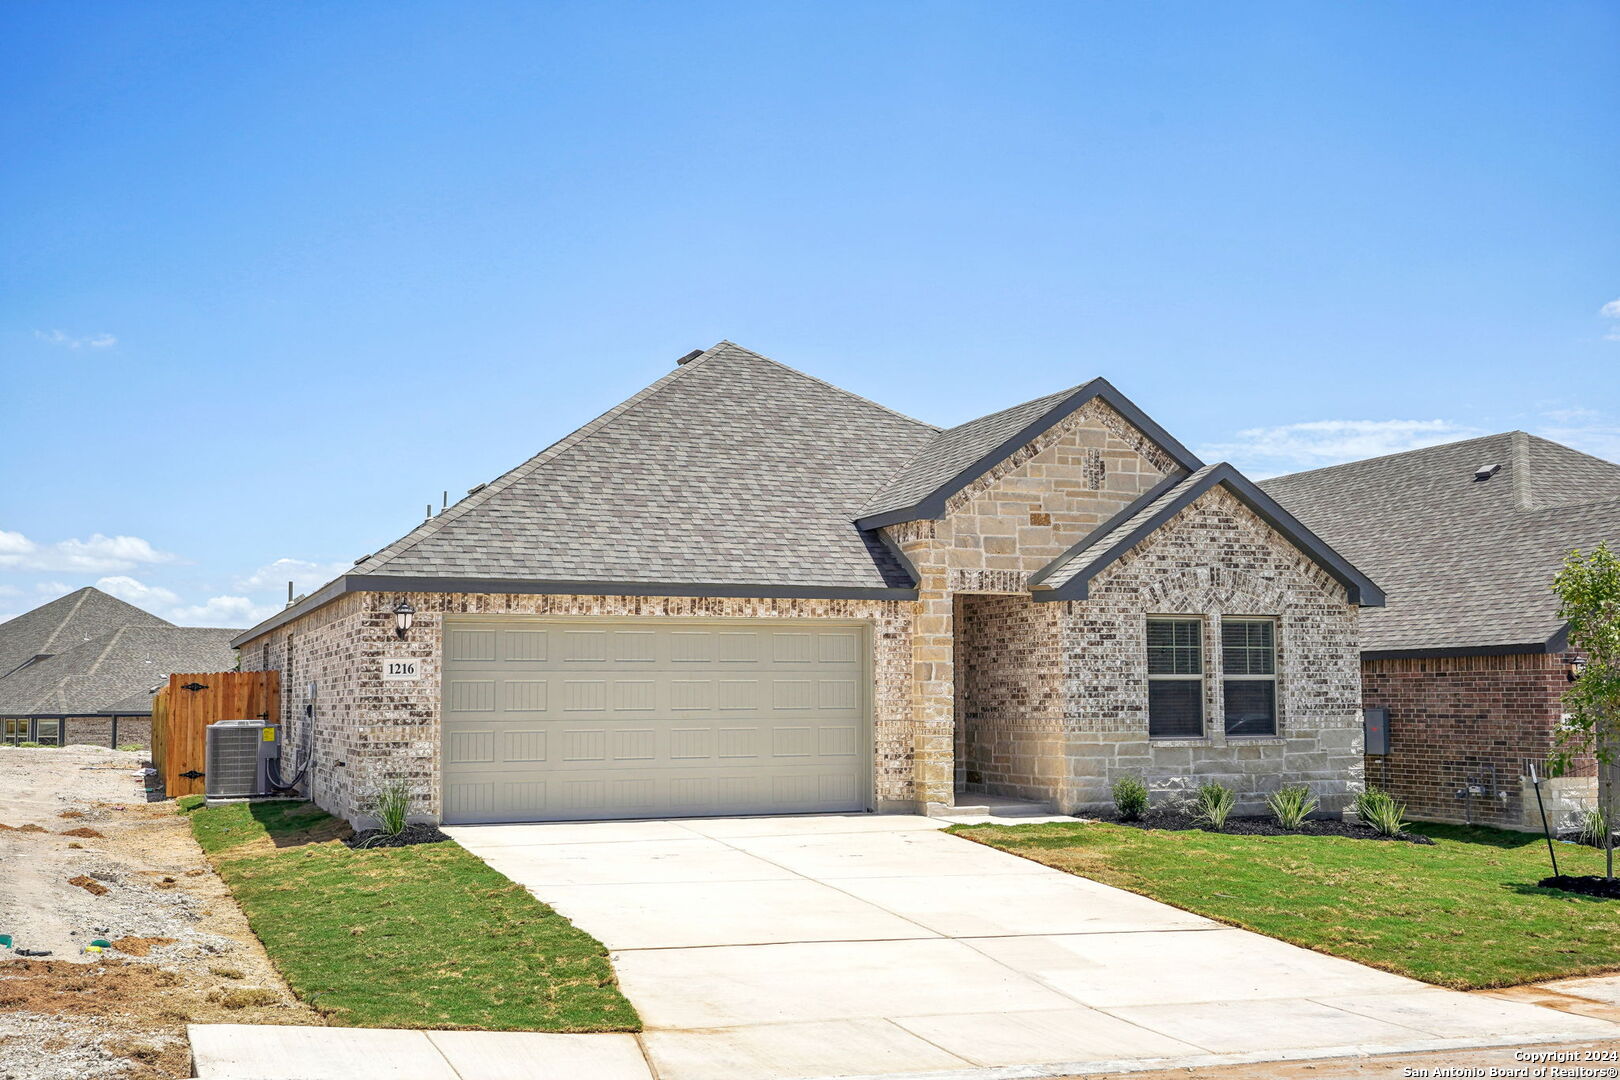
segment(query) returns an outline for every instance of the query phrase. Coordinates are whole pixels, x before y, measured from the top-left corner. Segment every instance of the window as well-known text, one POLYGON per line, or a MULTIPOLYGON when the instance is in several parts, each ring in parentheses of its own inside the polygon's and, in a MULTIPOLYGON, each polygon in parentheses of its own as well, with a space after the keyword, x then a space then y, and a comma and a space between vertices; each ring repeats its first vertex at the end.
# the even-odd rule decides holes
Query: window
POLYGON ((35 740, 43 745, 56 746, 60 745, 62 720, 37 720, 35 726, 35 740))
POLYGON ((1270 736, 1276 734, 1276 681, 1275 620, 1267 618, 1231 618, 1221 620, 1222 657, 1225 729, 1228 736, 1270 736))
POLYGON ((1149 700, 1148 715, 1149 736, 1155 738, 1197 738, 1203 735, 1203 693, 1202 621, 1198 619, 1166 619, 1148 619, 1147 636, 1149 700))

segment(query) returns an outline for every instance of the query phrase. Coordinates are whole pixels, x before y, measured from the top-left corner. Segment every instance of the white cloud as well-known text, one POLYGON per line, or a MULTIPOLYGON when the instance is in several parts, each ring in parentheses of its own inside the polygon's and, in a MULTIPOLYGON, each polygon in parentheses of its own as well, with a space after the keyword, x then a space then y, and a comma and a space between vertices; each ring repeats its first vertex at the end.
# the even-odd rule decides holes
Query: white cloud
POLYGON ((1201 447, 1199 453, 1207 460, 1230 460, 1244 471, 1257 478, 1369 458, 1474 437, 1485 432, 1447 420, 1390 420, 1318 420, 1273 427, 1245 429, 1237 432, 1232 441, 1201 447))
POLYGON ((34 591, 38 594, 48 596, 52 598, 64 595, 74 590, 68 585, 58 581, 35 582, 34 591))
POLYGON ((216 596, 200 604, 177 607, 168 612, 166 617, 182 625, 228 627, 250 627, 282 609, 279 604, 261 604, 243 596, 216 596))
POLYGON ((351 564, 338 562, 322 563, 284 557, 258 569, 246 577, 238 579, 237 586, 243 590, 253 592, 274 589, 284 589, 287 582, 292 580, 295 593, 306 593, 327 582, 349 568, 351 564))
POLYGON ((179 596, 165 587, 148 585, 128 576, 107 576, 97 580, 96 587, 114 596, 141 607, 162 606, 178 604, 179 596))
POLYGON ((84 336, 74 336, 57 329, 48 332, 35 330, 35 338, 48 344, 75 350, 83 348, 100 349, 110 348, 118 343, 116 337, 108 333, 100 333, 84 336))
POLYGON ((1604 304, 1598 313, 1603 317, 1616 320, 1616 324, 1611 327, 1605 335, 1605 340, 1620 341, 1620 297, 1604 304))
POLYGON ((22 590, 16 586, 0 584, 0 596, 16 596, 21 594, 22 590))
POLYGON ((1535 434, 1595 456, 1620 462, 1620 424, 1597 411, 1581 407, 1552 410, 1541 413, 1543 419, 1552 422, 1535 429, 1535 434))
POLYGON ((41 544, 31 540, 21 533, 0 530, 0 568, 23 570, 99 573, 128 570, 141 565, 179 562, 175 555, 154 549, 147 540, 131 536, 107 536, 97 533, 84 540, 70 538, 53 544, 41 544))

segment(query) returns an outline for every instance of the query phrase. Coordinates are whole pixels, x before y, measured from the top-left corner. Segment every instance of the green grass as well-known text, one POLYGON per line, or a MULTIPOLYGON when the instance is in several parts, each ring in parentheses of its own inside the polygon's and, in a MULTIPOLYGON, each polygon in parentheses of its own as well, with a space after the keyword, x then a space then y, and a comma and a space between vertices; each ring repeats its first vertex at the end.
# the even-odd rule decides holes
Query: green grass
MULTIPOLYGON (((1545 843, 1539 835, 1429 824, 1413 828, 1436 839, 1435 846, 1335 837, 1289 836, 1266 837, 1147 830, 1101 823, 1057 823, 1014 826, 956 826, 950 832, 1246 929, 1432 983, 1464 990, 1502 986, 1620 969, 1620 903, 1539 888, 1535 882, 1550 874, 1545 843)), ((1571 874, 1602 874, 1601 852, 1563 843, 1557 846, 1561 870, 1571 874)))
POLYGON ((636 1012, 619 990, 604 946, 452 841, 401 848, 352 850, 331 838, 342 825, 305 802, 271 802, 202 808, 200 795, 176 800, 274 962, 296 994, 335 1024, 350 1026, 560 1031, 635 1031, 640 1025, 636 1012))

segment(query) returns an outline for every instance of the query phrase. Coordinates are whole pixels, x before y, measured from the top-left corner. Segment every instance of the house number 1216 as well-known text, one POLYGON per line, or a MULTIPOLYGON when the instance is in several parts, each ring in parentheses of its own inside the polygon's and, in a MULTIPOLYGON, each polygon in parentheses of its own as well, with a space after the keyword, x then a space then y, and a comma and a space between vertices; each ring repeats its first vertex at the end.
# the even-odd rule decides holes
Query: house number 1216
POLYGON ((408 681, 420 678, 420 670, 419 661, 415 659, 384 659, 383 664, 383 677, 385 681, 408 681))

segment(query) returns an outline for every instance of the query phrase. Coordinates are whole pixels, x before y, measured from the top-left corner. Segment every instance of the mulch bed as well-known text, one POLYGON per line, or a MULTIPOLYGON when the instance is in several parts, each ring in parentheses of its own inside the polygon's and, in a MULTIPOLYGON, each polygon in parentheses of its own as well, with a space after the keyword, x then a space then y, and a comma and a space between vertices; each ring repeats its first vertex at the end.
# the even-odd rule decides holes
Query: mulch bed
MULTIPOLYGON (((1434 844, 1433 838, 1405 831, 1393 837, 1380 834, 1364 824, 1332 819, 1309 819, 1296 829, 1285 829, 1270 817, 1234 817, 1229 818, 1219 833, 1237 835, 1276 836, 1289 835, 1335 836, 1358 839, 1407 842, 1423 845, 1434 844)), ((1104 816, 1103 820, 1122 826, 1152 830, 1179 831, 1214 831, 1195 821, 1193 815, 1173 810, 1150 810, 1142 818, 1135 820, 1120 820, 1117 815, 1104 816)))
POLYGON ((1587 876, 1558 875, 1540 880, 1538 886, 1601 898, 1620 899, 1620 878, 1611 879, 1593 875, 1587 876))
POLYGON ((411 824, 400 833, 391 835, 381 830, 368 830, 354 834, 342 841, 351 848, 393 848, 447 841, 451 838, 431 824, 411 824))

